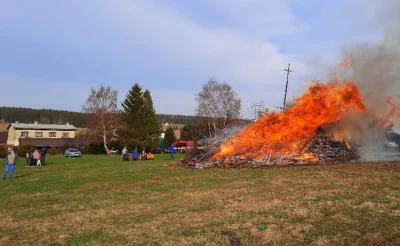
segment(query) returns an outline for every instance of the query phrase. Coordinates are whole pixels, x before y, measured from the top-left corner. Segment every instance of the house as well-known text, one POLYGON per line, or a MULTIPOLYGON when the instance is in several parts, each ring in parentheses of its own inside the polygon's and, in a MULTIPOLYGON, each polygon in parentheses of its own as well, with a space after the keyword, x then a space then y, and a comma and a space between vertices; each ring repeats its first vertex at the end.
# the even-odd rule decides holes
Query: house
POLYGON ((75 135, 77 128, 67 122, 65 125, 47 124, 40 124, 36 122, 33 124, 28 124, 16 122, 9 124, 8 128, 8 132, 7 145, 16 146, 28 144, 43 147, 61 147, 65 144, 76 144, 75 135))
POLYGON ((176 139, 180 139, 180 135, 182 128, 186 125, 184 124, 174 124, 164 123, 166 124, 162 124, 162 129, 163 133, 161 133, 160 138, 164 139, 165 133, 164 133, 168 128, 172 128, 174 132, 176 139))

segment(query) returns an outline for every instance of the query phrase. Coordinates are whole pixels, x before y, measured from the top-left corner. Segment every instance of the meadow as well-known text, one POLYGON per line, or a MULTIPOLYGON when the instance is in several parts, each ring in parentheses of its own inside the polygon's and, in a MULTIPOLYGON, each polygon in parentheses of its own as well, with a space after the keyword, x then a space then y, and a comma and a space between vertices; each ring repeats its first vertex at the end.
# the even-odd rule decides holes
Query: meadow
POLYGON ((119 156, 84 156, 80 158, 68 158, 50 155, 47 159, 48 165, 40 167, 25 167, 22 160, 17 164, 14 180, 0 180, 0 245, 199 245, 400 245, 400 162, 389 162, 373 163, 255 169, 192 169, 177 165, 182 156, 176 156, 176 160, 171 162, 168 155, 157 155, 154 161, 123 162, 119 156))

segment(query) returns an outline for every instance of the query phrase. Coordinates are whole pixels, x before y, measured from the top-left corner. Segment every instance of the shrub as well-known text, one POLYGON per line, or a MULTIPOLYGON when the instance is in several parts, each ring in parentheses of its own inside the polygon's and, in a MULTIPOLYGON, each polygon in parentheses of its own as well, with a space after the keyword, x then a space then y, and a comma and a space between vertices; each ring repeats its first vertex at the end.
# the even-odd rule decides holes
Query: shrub
POLYGON ((48 155, 57 155, 57 149, 54 147, 52 147, 50 148, 48 153, 50 154, 48 155))
POLYGON ((0 146, 0 157, 2 158, 6 157, 7 153, 7 148, 5 146, 1 145, 0 146))
POLYGON ((30 144, 26 145, 20 145, 18 149, 17 150, 19 154, 19 156, 21 156, 25 157, 25 154, 35 149, 36 147, 32 145, 28 145, 30 144))
POLYGON ((83 152, 85 154, 94 154, 92 155, 101 154, 106 154, 106 152, 102 143, 90 143, 90 144, 84 147, 83 152))

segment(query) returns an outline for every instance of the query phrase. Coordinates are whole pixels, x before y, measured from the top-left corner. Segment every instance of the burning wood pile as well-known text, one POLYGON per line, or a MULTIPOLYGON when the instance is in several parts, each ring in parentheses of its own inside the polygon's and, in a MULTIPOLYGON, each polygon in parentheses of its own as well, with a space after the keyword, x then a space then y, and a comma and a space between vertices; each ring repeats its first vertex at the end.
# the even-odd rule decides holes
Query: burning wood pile
POLYGON ((350 146, 347 142, 336 141, 329 137, 325 136, 317 136, 312 139, 308 145, 304 150, 302 155, 289 152, 274 153, 271 151, 267 153, 260 158, 259 159, 234 155, 219 159, 211 159, 213 155, 209 152, 194 150, 187 156, 192 156, 186 159, 186 163, 192 168, 216 167, 227 168, 238 168, 249 167, 247 168, 264 167, 278 165, 284 166, 285 165, 295 165, 314 164, 324 162, 345 162, 357 160, 361 157, 350 146))
MULTIPOLYGON (((328 126, 345 118, 351 118, 355 115, 365 113, 367 109, 363 102, 362 97, 354 81, 339 81, 335 76, 335 80, 325 84, 317 83, 309 87, 308 92, 301 97, 294 100, 295 105, 278 113, 268 113, 249 126, 243 129, 233 136, 215 144, 206 151, 189 153, 186 162, 191 168, 218 167, 256 167, 280 165, 296 165, 329 162, 340 162, 353 161, 360 158, 359 153, 346 141, 337 141, 327 135, 317 135, 318 129, 322 126, 328 126)), ((390 122, 390 117, 381 117, 382 126, 390 122)), ((396 112, 400 116, 400 112, 394 111, 395 106, 390 112, 391 116, 396 112)))
POLYGON ((316 136, 310 143, 310 147, 305 151, 308 153, 312 153, 313 155, 318 157, 320 161, 335 161, 333 160, 348 161, 361 158, 360 157, 347 141, 336 141, 329 137, 325 136, 316 136))

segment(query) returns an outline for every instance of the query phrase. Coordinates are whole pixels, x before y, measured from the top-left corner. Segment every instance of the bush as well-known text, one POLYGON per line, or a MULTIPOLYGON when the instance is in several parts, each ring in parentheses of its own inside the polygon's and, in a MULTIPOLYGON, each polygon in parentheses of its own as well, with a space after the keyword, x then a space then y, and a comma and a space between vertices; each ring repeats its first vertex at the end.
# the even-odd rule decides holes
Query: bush
POLYGON ((50 154, 48 155, 57 155, 57 149, 54 147, 52 147, 50 148, 48 153, 50 154))
POLYGON ((102 143, 90 143, 90 144, 81 148, 80 149, 83 155, 84 154, 90 154, 94 155, 99 154, 106 154, 106 152, 102 143))
POLYGON ((28 145, 30 144, 26 145, 20 145, 17 150, 17 151, 19 154, 19 156, 25 157, 26 153, 33 151, 36 147, 32 145, 28 145))
POLYGON ((7 156, 7 148, 5 146, 1 145, 0 146, 0 157, 3 158, 7 156))

